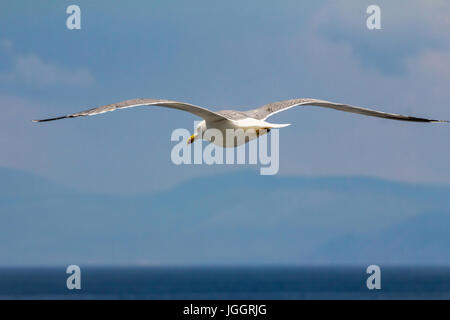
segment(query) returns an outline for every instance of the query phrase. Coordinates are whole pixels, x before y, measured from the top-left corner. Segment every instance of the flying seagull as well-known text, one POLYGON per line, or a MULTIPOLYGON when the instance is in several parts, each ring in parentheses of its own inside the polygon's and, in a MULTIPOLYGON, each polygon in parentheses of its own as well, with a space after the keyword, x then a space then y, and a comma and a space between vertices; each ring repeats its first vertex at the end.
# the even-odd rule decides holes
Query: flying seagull
MULTIPOLYGON (((191 143, 200 138, 210 139, 202 136, 207 129, 216 128, 226 137, 226 129, 242 129, 246 131, 250 129, 256 132, 255 138, 268 132, 272 129, 285 127, 291 124, 276 124, 267 122, 266 119, 275 114, 297 106, 312 106, 329 108, 363 115, 403 121, 420 122, 449 122, 444 120, 435 120, 383 112, 355 106, 308 98, 300 98, 271 103, 263 106, 259 108, 246 111, 228 110, 214 111, 187 103, 175 101, 158 99, 136 99, 128 100, 99 107, 59 117, 40 120, 33 120, 33 122, 44 122, 62 119, 96 115, 120 109, 142 106, 156 106, 169 108, 186 111, 204 119, 197 126, 193 135, 186 142, 191 143)), ((234 147, 249 141, 236 140, 234 138, 222 141, 214 139, 209 140, 219 146, 228 147, 234 147)))

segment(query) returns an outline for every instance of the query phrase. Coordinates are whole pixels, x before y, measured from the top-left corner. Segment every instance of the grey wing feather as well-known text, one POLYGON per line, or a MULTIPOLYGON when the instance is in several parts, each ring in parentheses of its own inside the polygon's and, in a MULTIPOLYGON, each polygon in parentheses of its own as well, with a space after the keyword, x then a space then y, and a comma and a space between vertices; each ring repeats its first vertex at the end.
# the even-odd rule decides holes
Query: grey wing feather
POLYGON ((256 119, 264 120, 277 113, 291 108, 297 106, 316 106, 328 108, 370 116, 396 120, 420 122, 449 122, 444 120, 437 120, 415 117, 383 112, 370 109, 337 103, 316 99, 305 98, 301 99, 294 99, 277 102, 268 104, 256 109, 251 110, 246 112, 247 115, 256 119))
POLYGON ((233 110, 220 110, 222 111, 218 111, 217 113, 231 120, 238 120, 246 118, 248 118, 248 116, 246 112, 233 110))
POLYGON ((72 118, 86 116, 91 116, 121 109, 142 106, 158 106, 181 110, 194 114, 206 120, 213 121, 228 119, 224 116, 210 110, 190 104, 176 101, 157 99, 132 99, 95 108, 59 117, 40 120, 33 120, 33 122, 44 122, 68 118, 72 118))

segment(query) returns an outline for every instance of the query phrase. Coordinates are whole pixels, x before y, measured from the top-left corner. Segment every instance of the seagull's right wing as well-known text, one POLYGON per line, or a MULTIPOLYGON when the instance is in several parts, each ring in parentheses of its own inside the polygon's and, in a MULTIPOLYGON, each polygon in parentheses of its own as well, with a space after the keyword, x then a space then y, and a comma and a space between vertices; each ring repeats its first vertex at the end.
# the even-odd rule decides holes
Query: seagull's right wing
POLYGON ((228 120, 229 119, 217 113, 204 108, 186 103, 168 100, 152 99, 131 99, 133 100, 128 100, 91 109, 59 117, 39 120, 33 120, 33 122, 44 122, 68 118, 72 118, 86 116, 91 116, 117 110, 118 109, 122 109, 140 106, 158 106, 181 110, 191 113, 209 121, 228 120))
POLYGON ((247 111, 246 114, 251 117, 262 120, 266 120, 270 116, 297 106, 315 106, 322 107, 369 116, 377 117, 396 120, 419 122, 449 122, 445 120, 438 120, 408 116, 384 112, 361 107, 338 103, 322 100, 306 98, 294 99, 276 102, 265 105, 259 108, 247 111))

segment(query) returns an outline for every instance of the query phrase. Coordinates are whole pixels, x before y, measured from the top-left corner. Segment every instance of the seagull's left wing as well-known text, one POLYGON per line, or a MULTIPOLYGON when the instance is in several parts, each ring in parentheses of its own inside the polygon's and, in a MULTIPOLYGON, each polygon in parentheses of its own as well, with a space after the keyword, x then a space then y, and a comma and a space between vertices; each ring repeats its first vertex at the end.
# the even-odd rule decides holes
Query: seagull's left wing
POLYGON ((449 122, 444 120, 437 120, 408 116, 397 114, 383 112, 360 107, 326 101, 316 99, 304 98, 302 99, 294 99, 271 103, 256 109, 250 110, 246 112, 247 115, 256 119, 264 120, 273 115, 296 106, 316 106, 328 108, 365 115, 396 120, 419 122, 449 122))
POLYGON ((158 106, 181 110, 191 113, 209 121, 228 120, 228 118, 217 113, 201 107, 186 103, 168 100, 152 99, 131 99, 133 100, 128 100, 91 109, 59 117, 40 120, 33 120, 33 122, 43 122, 57 120, 67 118, 72 118, 86 116, 91 116, 121 109, 142 106, 158 106))

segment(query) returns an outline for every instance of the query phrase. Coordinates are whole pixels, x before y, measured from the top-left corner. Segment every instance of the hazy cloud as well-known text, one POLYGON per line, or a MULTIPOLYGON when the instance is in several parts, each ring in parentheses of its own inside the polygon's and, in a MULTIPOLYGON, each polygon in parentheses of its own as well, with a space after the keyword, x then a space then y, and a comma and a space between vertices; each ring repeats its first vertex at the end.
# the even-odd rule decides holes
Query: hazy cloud
MULTIPOLYGON (((415 13, 421 12, 425 14, 417 20, 424 22, 416 26, 408 13, 402 15, 406 5, 400 10, 397 5, 381 4, 382 19, 398 13, 397 25, 384 25, 381 31, 370 31, 365 28, 363 10, 356 16, 357 7, 363 8, 365 4, 331 3, 312 17, 310 24, 298 34, 299 41, 293 45, 291 66, 300 74, 304 74, 313 85, 308 85, 310 91, 319 92, 319 97, 398 113, 446 119, 450 119, 449 93, 450 73, 449 28, 438 28, 448 23, 444 16, 450 11, 439 12, 439 6, 433 7, 423 2, 412 2, 415 13), (374 62, 364 50, 368 47, 362 41, 375 42, 381 47, 376 50, 384 51, 384 56, 379 56, 374 62), (402 72, 396 73, 384 72, 382 67, 388 59, 394 59, 396 65, 401 66, 402 72), (405 53, 394 44, 398 39, 410 47, 417 46, 414 51, 405 53), (330 17, 339 31, 323 29, 321 22, 328 23, 326 17, 330 17), (422 42, 421 39, 439 39, 438 46, 422 42), (422 34, 410 35, 407 30, 422 29, 422 34), (427 20, 434 12, 436 20, 427 20), (358 18, 360 27, 353 23, 358 18), (403 37, 398 33, 402 30, 403 37)), ((289 145, 301 145, 303 153, 291 148, 284 149, 285 154, 280 155, 281 160, 280 173, 307 175, 367 175, 414 182, 439 182, 448 183, 450 179, 449 150, 443 147, 448 144, 449 127, 445 125, 420 125, 366 118, 329 111, 316 111, 308 113, 309 121, 320 122, 319 126, 306 129, 300 134, 290 129, 289 145)))
POLYGON ((435 76, 441 82, 444 78, 448 81, 450 80, 450 52, 446 51, 439 51, 427 50, 422 53, 418 56, 413 59, 408 60, 407 62, 411 70, 415 69, 424 75, 429 74, 427 75, 435 76))
MULTIPOLYGON (((236 3, 217 4, 201 3, 202 12, 190 11, 188 16, 179 5, 176 10, 155 4, 154 19, 137 20, 135 24, 113 24, 123 14, 113 10, 99 10, 94 13, 98 18, 95 31, 83 33, 52 33, 58 44, 52 47, 54 57, 67 58, 63 67, 45 59, 48 55, 44 34, 30 25, 29 29, 38 40, 29 49, 34 55, 12 54, 9 74, 19 82, 18 91, 7 94, 38 102, 44 107, 39 111, 34 105, 35 115, 24 115, 26 119, 56 116, 138 96, 165 98, 187 101, 207 107, 228 108, 249 108, 273 101, 299 97, 312 97, 370 107, 390 112, 442 119, 450 119, 450 76, 449 1, 380 1, 382 30, 367 30, 366 23, 368 1, 339 1, 315 2, 314 8, 299 2, 275 3, 250 1, 237 14, 236 3), (88 71, 76 73, 80 66, 86 66, 96 74, 96 90, 35 90, 38 83, 71 83, 84 84, 83 78, 91 78, 88 71), (163 28, 159 17, 167 18, 169 12, 172 20, 169 28, 163 28), (33 91, 23 85, 25 79, 34 84, 33 91), (37 70, 50 70, 45 81, 39 76, 46 72, 37 70), (265 14, 278 9, 279 14, 265 14), (201 20, 209 14, 211 20, 201 20)), ((86 190, 101 190, 114 193, 156 191, 197 175, 213 175, 219 172, 243 169, 237 166, 174 166, 170 160, 170 133, 173 128, 191 127, 190 116, 177 111, 138 109, 95 118, 61 122, 23 128, 22 134, 46 133, 51 138, 30 144, 39 146, 36 154, 47 154, 46 163, 37 164, 24 148, 21 166, 86 190)), ((307 175, 365 175, 404 181, 450 183, 450 152, 447 147, 450 125, 415 124, 377 119, 330 110, 306 107, 277 114, 272 122, 294 124, 280 132, 280 174, 307 175)), ((15 51, 25 36, 13 39, 15 51)), ((12 155, 9 162, 18 164, 12 155)))
POLYGON ((0 39, 0 48, 5 51, 10 50, 12 47, 12 42, 10 40, 6 39, 2 38, 4 39, 0 39))
MULTIPOLYGON (((9 82, 32 85, 40 87, 45 86, 77 86, 86 87, 91 86, 96 82, 90 71, 85 68, 71 68, 50 61, 46 61, 35 54, 14 54, 10 57, 11 61, 10 70, 0 73, 0 81, 8 83, 9 82)), ((3 38, 0 42, 0 47, 5 51, 11 51, 13 45, 11 41, 3 38)))

